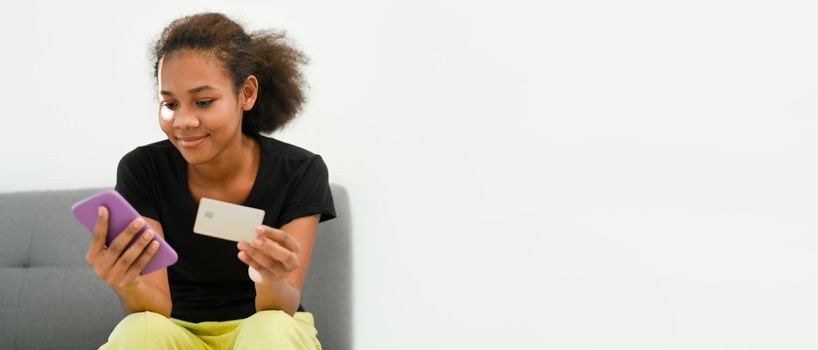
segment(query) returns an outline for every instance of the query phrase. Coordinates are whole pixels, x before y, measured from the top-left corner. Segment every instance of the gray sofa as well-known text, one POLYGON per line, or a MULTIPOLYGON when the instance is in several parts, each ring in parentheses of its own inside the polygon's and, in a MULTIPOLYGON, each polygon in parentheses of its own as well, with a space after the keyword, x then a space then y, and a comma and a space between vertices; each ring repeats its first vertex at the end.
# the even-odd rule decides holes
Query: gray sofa
MULTIPOLYGON (((99 280, 84 260, 90 234, 70 213, 71 204, 101 189, 0 193, 0 345, 4 349, 95 349, 106 341, 108 334, 124 316, 116 296, 107 284, 99 280)), ((339 218, 322 223, 319 227, 310 268, 302 297, 302 305, 315 315, 319 338, 326 350, 347 350, 352 348, 351 279, 351 240, 348 195, 343 187, 331 185, 339 218)))

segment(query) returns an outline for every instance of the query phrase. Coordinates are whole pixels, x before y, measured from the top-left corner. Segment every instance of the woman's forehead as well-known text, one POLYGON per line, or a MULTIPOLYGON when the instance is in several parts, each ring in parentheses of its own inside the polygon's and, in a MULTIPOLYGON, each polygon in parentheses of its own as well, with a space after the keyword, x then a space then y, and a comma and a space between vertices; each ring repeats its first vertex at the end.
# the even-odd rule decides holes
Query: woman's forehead
POLYGON ((158 82, 160 92, 168 92, 172 94, 178 94, 191 92, 195 89, 202 91, 201 86, 207 86, 212 90, 224 90, 231 87, 231 81, 224 71, 220 62, 213 53, 199 50, 182 49, 164 55, 159 61, 158 82))

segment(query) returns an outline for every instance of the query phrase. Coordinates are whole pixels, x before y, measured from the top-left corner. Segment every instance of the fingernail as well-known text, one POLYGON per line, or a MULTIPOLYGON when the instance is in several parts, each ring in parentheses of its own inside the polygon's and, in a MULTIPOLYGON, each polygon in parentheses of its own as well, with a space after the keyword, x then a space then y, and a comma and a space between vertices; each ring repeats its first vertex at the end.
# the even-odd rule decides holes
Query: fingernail
POLYGON ((259 246, 263 243, 261 239, 257 238, 254 240, 254 244, 259 246))
POLYGON ((153 232, 151 231, 147 231, 142 235, 142 239, 146 241, 150 240, 153 236, 153 232))
POLYGON ((261 234, 265 231, 264 230, 263 226, 258 226, 256 230, 257 232, 257 233, 261 234))
POLYGON ((140 219, 135 222, 134 221, 133 227, 136 228, 140 228, 143 224, 143 220, 140 219))
POLYGON ((101 217, 103 214, 103 207, 99 206, 101 207, 98 207, 98 215, 101 217))

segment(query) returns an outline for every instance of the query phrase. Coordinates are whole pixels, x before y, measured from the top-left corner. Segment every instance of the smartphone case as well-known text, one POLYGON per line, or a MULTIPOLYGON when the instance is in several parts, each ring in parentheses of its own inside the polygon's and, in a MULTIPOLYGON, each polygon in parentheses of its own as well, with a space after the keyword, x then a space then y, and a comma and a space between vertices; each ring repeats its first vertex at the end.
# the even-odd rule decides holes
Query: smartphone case
MULTIPOLYGON (((97 221, 98 207, 105 206, 109 213, 109 223, 106 238, 106 245, 110 245, 113 240, 135 219, 141 216, 118 192, 112 189, 108 189, 97 193, 76 203, 72 207, 73 214, 92 234, 97 221)), ((144 275, 154 271, 174 264, 178 260, 178 255, 160 235, 155 234, 153 240, 159 241, 159 249, 139 274, 144 275)), ((146 223, 144 227, 136 234, 127 247, 131 246, 150 225, 146 223)))

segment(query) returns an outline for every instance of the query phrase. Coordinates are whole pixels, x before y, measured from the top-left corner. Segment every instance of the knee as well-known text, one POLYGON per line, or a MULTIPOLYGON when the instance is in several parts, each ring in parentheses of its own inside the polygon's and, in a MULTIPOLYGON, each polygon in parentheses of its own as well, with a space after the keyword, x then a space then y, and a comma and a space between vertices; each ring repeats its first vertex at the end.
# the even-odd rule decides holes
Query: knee
POLYGON ((268 310, 259 312, 242 321, 237 331, 237 337, 235 345, 235 349, 251 349, 260 347, 265 348, 302 349, 320 349, 315 333, 310 330, 305 328, 300 322, 285 312, 277 310, 268 310))
POLYGON ((147 311, 145 312, 139 312, 130 314, 120 321, 109 336, 108 341, 101 349, 147 348, 151 339, 161 338, 164 333, 169 333, 174 325, 169 319, 162 315, 157 313, 147 311))
POLYGON ((268 333, 272 331, 278 331, 287 332, 294 329, 297 325, 295 319, 284 311, 276 310, 268 310, 266 311, 260 311, 242 321, 241 326, 241 331, 255 333, 259 332, 264 333, 268 333))

